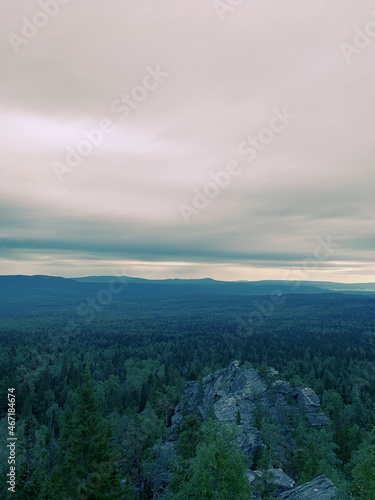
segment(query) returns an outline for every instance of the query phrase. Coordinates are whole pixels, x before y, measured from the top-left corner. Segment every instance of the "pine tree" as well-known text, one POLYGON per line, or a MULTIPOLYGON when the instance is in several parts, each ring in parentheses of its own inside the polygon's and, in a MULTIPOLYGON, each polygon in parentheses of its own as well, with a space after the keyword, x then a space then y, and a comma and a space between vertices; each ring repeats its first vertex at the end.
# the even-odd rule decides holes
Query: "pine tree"
POLYGON ((301 422, 295 431, 294 438, 295 447, 293 455, 293 461, 294 475, 300 484, 306 482, 324 473, 333 480, 340 462, 335 452, 337 445, 333 442, 331 433, 325 429, 310 429, 306 422, 301 422))
POLYGON ((144 410, 148 399, 149 393, 148 389, 145 382, 142 385, 142 386, 139 403, 138 412, 139 413, 140 413, 144 410))
POLYGON ((54 476, 63 493, 61 498, 82 498, 96 500, 111 500, 125 498, 120 486, 118 471, 115 464, 117 457, 115 445, 110 442, 110 433, 106 421, 102 418, 98 402, 95 395, 94 382, 87 366, 84 372, 82 385, 77 389, 75 396, 75 408, 72 414, 66 416, 64 427, 60 441, 60 461, 54 471, 54 476), (66 449, 61 447, 66 445, 66 449))
POLYGON ((250 486, 245 476, 246 464, 246 458, 238 447, 234 431, 229 430, 219 422, 210 418, 202 427, 202 443, 198 446, 196 455, 191 462, 190 473, 190 478, 181 484, 178 493, 171 493, 167 495, 168 500, 226 500, 230 498, 236 498, 236 500, 244 500, 250 498, 250 486))
POLYGON ((134 488, 133 487, 131 482, 130 475, 128 474, 125 479, 124 485, 123 488, 123 500, 135 500, 134 488))
POLYGON ((240 410, 238 410, 236 416, 236 425, 241 425, 241 415, 240 410))
POLYGON ((197 416, 193 414, 189 414, 183 421, 180 426, 177 449, 181 454, 183 459, 189 459, 195 455, 197 446, 199 444, 200 436, 200 424, 197 416))
POLYGON ((352 491, 355 498, 363 500, 375 500, 375 429, 374 429, 367 440, 362 444, 358 452, 356 452, 353 461, 354 467, 352 471, 353 478, 352 487, 352 491))
POLYGON ((68 374, 68 370, 67 357, 68 356, 64 355, 62 361, 62 363, 60 373, 60 379, 63 383, 64 382, 68 374))
POLYGON ((18 472, 18 482, 17 495, 20 500, 34 498, 38 491, 35 476, 35 461, 33 456, 33 452, 35 445, 35 433, 37 422, 33 415, 29 415, 26 419, 24 427, 23 438, 21 442, 20 450, 22 454, 21 463, 18 472))
POLYGON ((26 397, 23 404, 21 413, 21 417, 25 418, 25 419, 32 414, 32 407, 30 393, 29 391, 26 397))
POLYGON ((268 498, 271 493, 275 490, 275 485, 272 483, 273 475, 269 470, 271 466, 271 454, 269 449, 266 445, 262 451, 261 460, 260 458, 259 466, 262 474, 260 486, 257 492, 261 494, 261 498, 268 498))

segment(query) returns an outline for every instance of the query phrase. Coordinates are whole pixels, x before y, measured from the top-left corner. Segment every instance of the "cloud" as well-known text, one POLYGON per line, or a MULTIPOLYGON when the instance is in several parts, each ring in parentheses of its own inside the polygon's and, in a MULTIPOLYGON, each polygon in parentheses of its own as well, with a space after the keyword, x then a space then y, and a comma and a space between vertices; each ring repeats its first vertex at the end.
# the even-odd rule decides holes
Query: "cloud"
POLYGON ((353 43, 355 26, 365 26, 371 18, 371 1, 364 1, 360 11, 351 3, 317 1, 307 4, 296 0, 243 2, 220 20, 211 1, 180 3, 169 0, 146 2, 84 0, 61 5, 56 15, 15 53, 7 34, 21 34, 26 17, 30 21, 42 8, 43 0, 25 5, 5 0, 0 7, 4 36, 0 42, 3 58, 0 82, 0 132, 3 138, 0 162, 0 212, 1 216, 0 271, 73 275, 108 271, 116 264, 127 261, 133 270, 146 276, 198 275, 229 279, 278 278, 285 268, 296 266, 313 254, 317 239, 331 236, 339 245, 329 260, 310 279, 358 280, 367 271, 368 282, 375 279, 371 258, 374 220, 373 118, 375 110, 373 92, 375 39, 348 64, 340 48, 340 42, 353 43), (194 194, 212 181, 211 173, 222 171, 231 160, 239 162, 241 172, 186 224, 178 208, 182 204, 192 207, 194 194), (258 152, 254 162, 239 153, 239 145, 268 127, 275 108, 295 115, 295 119, 258 152), (112 127, 75 168, 68 168, 60 183, 52 167, 55 161, 66 165, 68 151, 77 151, 88 133, 98 128, 102 120, 109 120, 112 127), (167 74, 156 87, 137 100, 149 67, 167 74), (132 98, 125 120, 114 110, 113 101, 132 98))

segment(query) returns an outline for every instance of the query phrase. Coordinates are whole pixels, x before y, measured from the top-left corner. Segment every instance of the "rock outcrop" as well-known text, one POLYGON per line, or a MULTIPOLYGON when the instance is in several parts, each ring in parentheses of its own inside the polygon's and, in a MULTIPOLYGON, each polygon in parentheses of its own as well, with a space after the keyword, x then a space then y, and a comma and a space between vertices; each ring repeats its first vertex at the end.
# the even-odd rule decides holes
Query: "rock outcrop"
MULTIPOLYGON (((320 405, 318 397, 312 389, 307 389, 292 388, 288 382, 279 379, 277 370, 271 369, 261 377, 256 369, 239 369, 239 361, 234 361, 227 367, 209 375, 203 379, 201 387, 197 382, 190 382, 185 392, 185 403, 189 410, 195 409, 201 416, 204 421, 211 408, 217 419, 225 424, 238 424, 239 436, 239 444, 244 453, 249 457, 249 467, 252 467, 257 450, 263 446, 260 432, 256 426, 256 416, 259 411, 267 412, 284 430, 284 441, 288 440, 288 433, 290 429, 290 422, 293 417, 306 418, 310 425, 316 427, 327 425, 327 418, 319 410, 320 405)), ((171 441, 177 438, 173 431, 182 418, 184 405, 180 404, 176 407, 172 422, 171 441)))
POLYGON ((279 495, 276 499, 283 500, 327 500, 331 500, 335 498, 337 494, 337 490, 333 483, 325 476, 327 475, 322 475, 309 482, 285 492, 279 495))
MULTIPOLYGON (((272 468, 267 470, 267 483, 275 487, 273 494, 277 495, 290 490, 296 486, 295 481, 283 471, 279 469, 272 468)), ((246 474, 249 481, 252 486, 257 486, 262 480, 264 474, 260 471, 256 471, 248 470, 246 474)))
POLYGON ((319 398, 313 390, 309 388, 303 389, 298 389, 296 393, 298 403, 304 408, 306 416, 311 426, 317 427, 326 426, 328 422, 327 417, 322 413, 318 411, 320 406, 319 398))

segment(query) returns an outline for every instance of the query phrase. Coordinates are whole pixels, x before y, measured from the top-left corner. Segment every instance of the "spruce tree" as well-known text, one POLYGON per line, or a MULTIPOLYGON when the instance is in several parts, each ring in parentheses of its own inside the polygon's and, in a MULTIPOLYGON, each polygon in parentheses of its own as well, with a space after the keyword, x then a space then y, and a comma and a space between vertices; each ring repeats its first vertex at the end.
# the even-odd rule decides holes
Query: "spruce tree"
POLYGON ((167 500, 227 500, 232 497, 238 500, 248 500, 250 496, 250 485, 244 474, 247 468, 246 458, 237 445, 235 432, 228 429, 221 423, 210 418, 202 427, 202 443, 197 447, 197 452, 191 463, 189 479, 181 483, 178 493, 170 492, 167 496, 167 500))
POLYGON ((241 425, 241 415, 240 410, 238 410, 236 416, 236 425, 241 425))
POLYGON ((33 415, 29 415, 26 419, 24 427, 23 438, 20 442, 21 457, 17 480, 18 480, 17 491, 17 496, 20 500, 32 498, 35 498, 38 491, 35 473, 36 469, 36 463, 34 459, 33 453, 35 446, 35 432, 37 425, 37 421, 33 415))
POLYGON ((87 365, 83 375, 83 382, 76 392, 75 397, 75 408, 71 416, 67 414, 60 444, 60 461, 54 471, 55 481, 60 486, 57 498, 104 500, 112 500, 124 498, 124 492, 121 488, 118 471, 115 463, 117 459, 117 451, 115 445, 110 440, 110 433, 107 422, 102 418, 98 402, 96 398, 94 383, 87 365))
POLYGON ((374 428, 369 436, 354 455, 353 463, 354 467, 352 471, 353 478, 352 487, 353 497, 365 500, 375 500, 375 430, 374 428))

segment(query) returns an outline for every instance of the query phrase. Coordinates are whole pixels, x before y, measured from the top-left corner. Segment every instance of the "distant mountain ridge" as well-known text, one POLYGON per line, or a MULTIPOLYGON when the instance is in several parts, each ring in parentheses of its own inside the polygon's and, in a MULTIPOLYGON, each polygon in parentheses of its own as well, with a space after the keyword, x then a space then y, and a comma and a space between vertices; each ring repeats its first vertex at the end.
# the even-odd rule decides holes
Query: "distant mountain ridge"
MULTIPOLYGON (((179 299, 208 296, 224 297, 245 296, 265 296, 294 294, 307 296, 312 295, 346 294, 365 295, 375 298, 375 283, 370 283, 349 285, 340 283, 318 282, 311 282, 305 281, 300 283, 268 280, 255 282, 245 281, 236 281, 232 282, 218 281, 209 278, 199 279, 181 279, 149 280, 141 278, 106 276, 93 276, 78 278, 68 278, 40 275, 31 276, 19 275, 2 275, 0 279, 0 315, 5 316, 30 312, 41 312, 46 308, 60 309, 70 307, 76 308, 80 303, 88 298, 96 298, 103 290, 111 290, 111 283, 118 291, 112 294, 109 301, 119 305, 149 299, 179 299)), ((108 296, 108 291, 104 293, 108 296)))
MULTIPOLYGON (((293 288, 296 293, 304 293, 298 291, 302 287, 306 293, 306 287, 317 290, 323 291, 327 290, 332 291, 375 292, 375 283, 346 283, 323 281, 301 281, 299 282, 290 280, 286 281, 280 280, 270 280, 248 281, 244 280, 232 281, 225 281, 215 280, 211 278, 190 279, 172 278, 157 280, 123 276, 122 278, 126 280, 130 283, 142 283, 157 284, 180 285, 190 284, 199 285, 230 284, 244 284, 256 286, 270 286, 274 287, 285 286, 293 288)), ((108 283, 114 276, 89 276, 85 277, 69 278, 80 282, 85 282, 108 283)))

